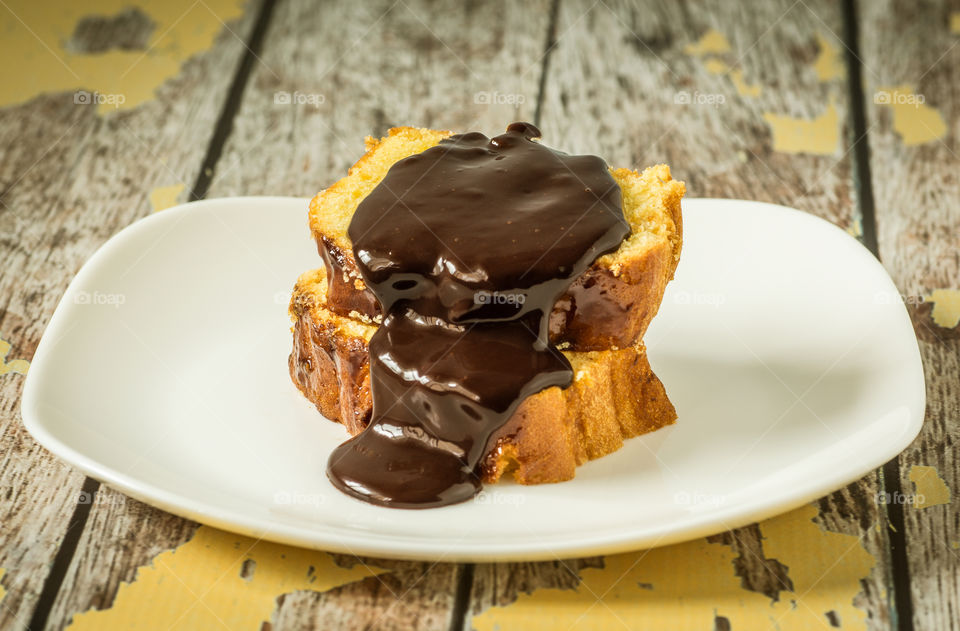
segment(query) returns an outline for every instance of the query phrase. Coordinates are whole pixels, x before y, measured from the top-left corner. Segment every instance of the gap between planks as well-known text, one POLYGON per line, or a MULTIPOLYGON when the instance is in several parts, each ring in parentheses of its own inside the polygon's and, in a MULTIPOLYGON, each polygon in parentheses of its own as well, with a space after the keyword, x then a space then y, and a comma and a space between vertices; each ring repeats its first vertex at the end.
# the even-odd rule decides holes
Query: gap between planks
MULTIPOLYGON (((870 160, 869 136, 866 121, 866 103, 863 87, 861 52, 859 44, 856 0, 844 0, 842 7, 844 26, 845 61, 849 94, 850 120, 852 126, 854 146, 852 154, 854 182, 857 192, 858 207, 861 223, 861 242, 880 260, 877 232, 870 160)), ((901 631, 913 631, 913 611, 908 559, 906 546, 904 504, 897 502, 883 503, 890 527, 888 535, 891 566, 892 618, 892 627, 901 631)), ((900 455, 883 465, 880 478, 883 491, 893 495, 902 494, 900 455)))

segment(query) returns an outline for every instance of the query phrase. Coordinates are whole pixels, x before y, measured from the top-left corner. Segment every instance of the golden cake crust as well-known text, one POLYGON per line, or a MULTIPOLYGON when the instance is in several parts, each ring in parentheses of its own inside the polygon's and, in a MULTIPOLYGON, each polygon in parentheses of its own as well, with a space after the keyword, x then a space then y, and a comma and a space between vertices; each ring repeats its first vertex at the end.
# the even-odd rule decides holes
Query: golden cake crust
MULTIPOLYGON (((502 428, 491 439, 480 468, 485 482, 495 482, 508 472, 521 484, 557 482, 574 478, 576 466, 620 449, 625 439, 672 424, 677 416, 662 384, 650 368, 642 343, 624 349, 586 352, 563 351, 574 369, 574 383, 566 389, 551 387, 527 398, 502 428)), ((297 387, 329 419, 342 423, 352 436, 360 432, 370 420, 371 402, 367 343, 376 330, 376 325, 336 314, 328 307, 325 270, 306 272, 297 281, 290 304, 294 343, 289 359, 290 374, 297 387)))
MULTIPOLYGON (((621 188, 624 214, 632 232, 615 252, 600 257, 557 302, 550 318, 551 339, 554 343, 580 351, 626 348, 638 343, 658 309, 668 282, 672 279, 682 248, 681 200, 685 191, 684 183, 672 179, 669 167, 661 164, 650 167, 641 172, 623 168, 611 169, 611 174, 621 188)), ((358 205, 380 182, 394 163, 431 147, 452 134, 448 131, 399 127, 390 130, 388 136, 378 139, 366 138, 367 152, 348 170, 348 175, 314 197, 310 204, 309 220, 311 232, 327 267, 329 308, 340 316, 361 316, 375 320, 379 317, 379 304, 367 289, 357 268, 347 230, 358 205)))

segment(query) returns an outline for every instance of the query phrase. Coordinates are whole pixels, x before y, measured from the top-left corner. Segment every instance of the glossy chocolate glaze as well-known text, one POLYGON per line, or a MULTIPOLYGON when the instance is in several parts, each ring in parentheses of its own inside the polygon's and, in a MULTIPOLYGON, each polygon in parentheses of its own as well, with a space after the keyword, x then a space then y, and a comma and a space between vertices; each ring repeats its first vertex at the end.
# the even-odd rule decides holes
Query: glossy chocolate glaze
POLYGON ((549 342, 549 317, 558 298, 600 255, 616 249, 629 232, 621 210, 621 193, 602 159, 594 156, 569 156, 538 144, 539 131, 528 123, 513 123, 503 135, 490 139, 476 132, 449 137, 436 146, 396 163, 377 187, 360 204, 348 229, 359 271, 387 316, 370 341, 370 370, 374 412, 367 429, 332 452, 327 474, 338 488, 360 499, 389 507, 423 508, 465 501, 480 489, 478 469, 490 436, 507 421, 524 398, 551 386, 567 387, 573 379, 569 363, 549 342))

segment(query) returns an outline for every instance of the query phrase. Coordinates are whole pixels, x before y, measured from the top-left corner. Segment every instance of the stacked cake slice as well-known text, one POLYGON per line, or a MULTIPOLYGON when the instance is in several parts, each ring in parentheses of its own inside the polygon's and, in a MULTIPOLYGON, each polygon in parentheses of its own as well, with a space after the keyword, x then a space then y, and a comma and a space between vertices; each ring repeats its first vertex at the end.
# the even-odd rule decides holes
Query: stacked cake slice
MULTIPOLYGON (((661 382, 650 369, 642 337, 657 310, 679 259, 682 241, 680 201, 684 193, 684 183, 672 180, 668 166, 658 164, 639 173, 624 168, 610 171, 621 190, 623 214, 632 231, 616 251, 599 257, 557 302, 550 316, 550 336, 575 371, 573 384, 565 389, 551 387, 527 398, 499 431, 489 440, 479 474, 490 483, 510 472, 520 484, 555 482, 574 478, 576 465, 620 449, 624 440, 673 423, 677 416, 661 382)), ((310 204, 310 227, 325 267, 304 273, 297 282, 290 307, 295 345, 289 359, 290 374, 298 388, 328 419, 342 423, 355 436, 370 422, 371 408, 368 343, 381 320, 380 307, 359 274, 347 230, 359 203, 379 184, 394 163, 438 144, 449 132, 397 127, 381 140, 367 138, 367 152, 349 171, 347 176, 316 196, 310 204)))

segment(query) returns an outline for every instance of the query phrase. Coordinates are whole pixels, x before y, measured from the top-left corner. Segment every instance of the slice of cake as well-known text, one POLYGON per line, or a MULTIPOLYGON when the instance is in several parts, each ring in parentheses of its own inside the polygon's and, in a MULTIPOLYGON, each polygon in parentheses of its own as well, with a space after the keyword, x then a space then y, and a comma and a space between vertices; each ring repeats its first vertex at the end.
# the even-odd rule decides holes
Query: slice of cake
POLYGON ((353 437, 334 449, 327 461, 327 477, 342 492, 369 503, 400 508, 438 507, 465 501, 508 471, 524 485, 572 479, 578 464, 619 449, 625 439, 671 424, 677 416, 660 382, 651 371, 641 339, 676 268, 682 245, 681 199, 685 189, 663 164, 638 172, 611 168, 598 156, 568 154, 541 144, 537 126, 517 121, 493 138, 478 132, 456 133, 399 127, 378 142, 368 138, 367 151, 344 178, 312 199, 308 220, 326 268, 302 275, 290 306, 295 341, 288 368, 297 386, 325 415, 344 424, 353 437))
MULTIPOLYGON (((662 384, 650 368, 643 344, 622 349, 584 352, 562 351, 574 370, 573 384, 564 390, 553 386, 526 399, 502 428, 491 438, 482 461, 482 479, 492 483, 508 472, 521 484, 557 482, 574 478, 576 466, 620 449, 624 440, 672 424, 677 416, 662 384)), ((371 404, 368 343, 378 327, 334 313, 327 304, 325 270, 319 269, 301 275, 296 284, 290 306, 294 342, 288 365, 295 384, 326 418, 342 423, 351 435, 357 435, 369 424, 371 404)))
MULTIPOLYGON (((659 307, 666 285, 672 277, 680 256, 682 242, 681 199, 686 191, 683 183, 672 179, 668 165, 656 165, 639 172, 623 168, 612 169, 611 174, 622 191, 622 210, 631 232, 616 251, 598 258, 556 303, 550 318, 551 341, 578 350, 602 350, 628 347, 640 340, 659 307)), ((381 316, 378 303, 360 276, 347 230, 360 202, 381 182, 391 167, 399 161, 436 145, 452 132, 402 127, 389 130, 389 136, 378 140, 368 137, 366 143, 367 153, 349 170, 348 175, 315 196, 311 202, 309 216, 310 227, 328 271, 330 309, 339 314, 375 321, 381 316)))

